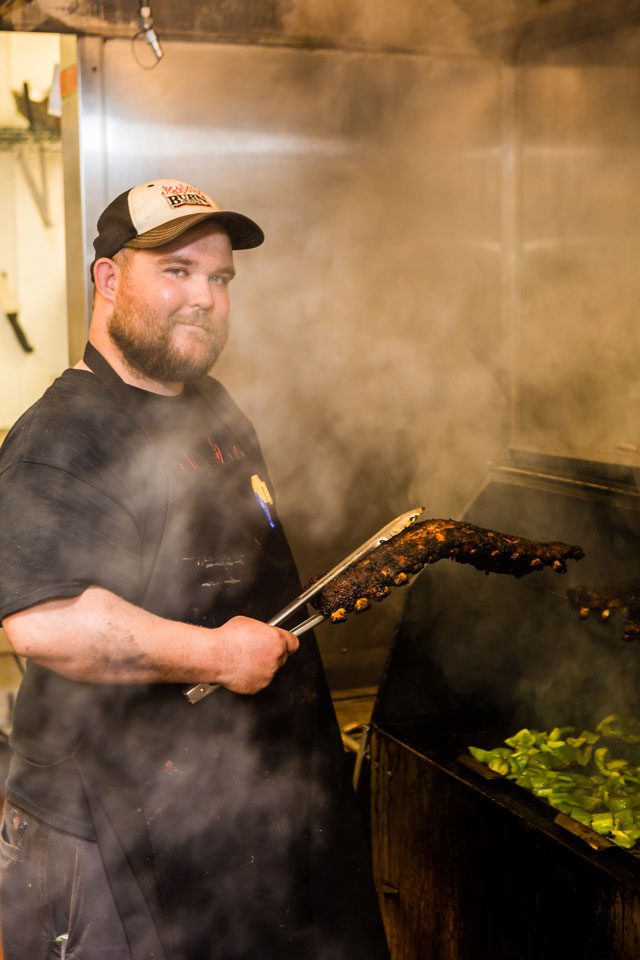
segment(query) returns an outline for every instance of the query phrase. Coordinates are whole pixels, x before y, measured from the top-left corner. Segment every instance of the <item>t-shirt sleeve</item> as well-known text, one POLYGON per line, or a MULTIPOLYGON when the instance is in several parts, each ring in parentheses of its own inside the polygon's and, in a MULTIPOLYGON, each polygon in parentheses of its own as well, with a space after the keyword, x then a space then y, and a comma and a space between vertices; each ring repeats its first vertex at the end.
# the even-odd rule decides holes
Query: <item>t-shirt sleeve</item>
POLYGON ((134 602, 139 590, 141 571, 140 535, 135 519, 126 509, 97 487, 55 466, 21 461, 10 466, 0 474, 0 621, 10 614, 48 599, 78 595, 91 585, 100 586, 134 602))

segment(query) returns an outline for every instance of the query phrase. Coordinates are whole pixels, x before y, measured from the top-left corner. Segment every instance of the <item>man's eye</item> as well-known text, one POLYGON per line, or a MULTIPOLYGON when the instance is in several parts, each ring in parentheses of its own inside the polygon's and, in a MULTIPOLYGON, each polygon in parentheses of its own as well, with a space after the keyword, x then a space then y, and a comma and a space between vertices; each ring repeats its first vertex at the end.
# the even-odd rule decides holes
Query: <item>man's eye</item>
POLYGON ((212 283, 219 285, 228 284, 230 279, 229 277, 221 275, 212 275, 210 279, 212 283))
POLYGON ((186 270, 182 267, 169 267, 166 272, 171 275, 177 277, 186 275, 186 270))

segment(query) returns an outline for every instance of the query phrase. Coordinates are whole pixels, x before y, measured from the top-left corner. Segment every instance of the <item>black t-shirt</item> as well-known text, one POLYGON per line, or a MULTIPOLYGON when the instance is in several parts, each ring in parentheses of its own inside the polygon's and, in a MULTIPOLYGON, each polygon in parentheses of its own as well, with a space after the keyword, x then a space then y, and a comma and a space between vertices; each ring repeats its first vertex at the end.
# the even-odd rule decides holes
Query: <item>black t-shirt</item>
MULTIPOLYGON (((387 960, 387 952, 337 726, 315 639, 309 634, 264 691, 244 698, 224 689, 191 706, 175 684, 90 684, 71 681, 30 661, 18 696, 11 740, 15 755, 8 783, 9 798, 56 827, 96 839, 134 958, 162 957, 193 960, 387 960)), ((276 513, 267 473, 253 429, 217 382, 206 379, 173 399, 130 388, 114 390, 92 372, 67 370, 13 428, 0 451, 0 618, 48 599, 74 596, 95 584, 162 616, 214 627, 238 612, 266 621, 299 592, 297 573, 276 513)))
MULTIPOLYGON (((296 593, 297 579, 278 522, 268 480, 252 428, 216 383, 217 404, 208 402, 200 391, 187 387, 179 397, 167 397, 128 387, 135 420, 92 373, 68 369, 11 430, 0 453, 0 618, 50 598, 75 596, 94 584, 167 618, 213 627, 239 613, 267 620, 296 593)), ((7 797, 53 825, 88 838, 94 835, 83 789, 70 758, 91 714, 97 686, 70 681, 30 663, 17 703, 11 743, 15 754, 7 784, 7 797)))

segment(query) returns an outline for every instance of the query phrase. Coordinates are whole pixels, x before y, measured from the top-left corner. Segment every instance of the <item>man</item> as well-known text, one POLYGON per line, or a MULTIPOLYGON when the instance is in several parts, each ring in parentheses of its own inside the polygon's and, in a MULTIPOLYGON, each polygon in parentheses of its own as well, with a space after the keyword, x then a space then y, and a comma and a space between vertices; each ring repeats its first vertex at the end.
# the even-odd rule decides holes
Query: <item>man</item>
POLYGON ((29 660, 16 707, 0 854, 5 960, 34 960, 57 955, 89 960, 254 960, 374 960, 387 955, 316 643, 265 623, 301 589, 275 509, 268 476, 253 429, 218 382, 206 376, 226 342, 234 251, 262 244, 262 230, 246 216, 221 210, 207 194, 178 180, 154 180, 122 193, 100 215, 92 272, 96 297, 84 360, 63 374, 11 430, 0 455, 0 617, 14 650, 29 660), (221 686, 194 706, 183 697, 183 687, 204 680, 221 686))

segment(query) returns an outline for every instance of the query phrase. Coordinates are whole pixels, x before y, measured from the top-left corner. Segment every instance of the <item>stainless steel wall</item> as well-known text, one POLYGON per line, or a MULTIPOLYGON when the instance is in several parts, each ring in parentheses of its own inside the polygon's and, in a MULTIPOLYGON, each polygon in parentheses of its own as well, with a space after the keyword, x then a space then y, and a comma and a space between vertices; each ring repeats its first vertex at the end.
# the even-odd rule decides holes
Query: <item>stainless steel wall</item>
MULTIPOLYGON (((506 444, 509 409, 507 291, 514 292, 503 254, 504 235, 511 236, 513 196, 511 74, 498 63, 172 42, 165 45, 165 59, 152 72, 138 68, 128 41, 79 40, 82 182, 88 248, 97 215, 110 198, 138 181, 159 176, 179 177, 202 186, 228 208, 244 210, 264 227, 268 239, 262 249, 237 253, 238 276, 233 289, 233 334, 217 373, 257 423, 303 577, 322 571, 398 512, 423 502, 432 515, 456 515, 485 474, 485 462, 506 444)), ((321 643, 334 684, 343 687, 375 681, 402 596, 343 626, 321 628, 321 643)))
POLYGON ((519 305, 513 316, 516 341, 515 381, 517 389, 514 430, 518 443, 547 450, 560 448, 613 457, 629 457, 617 445, 640 445, 640 325, 638 321, 640 286, 640 30, 631 28, 619 33, 550 50, 541 61, 518 69, 519 167, 517 260, 519 264, 519 305))

